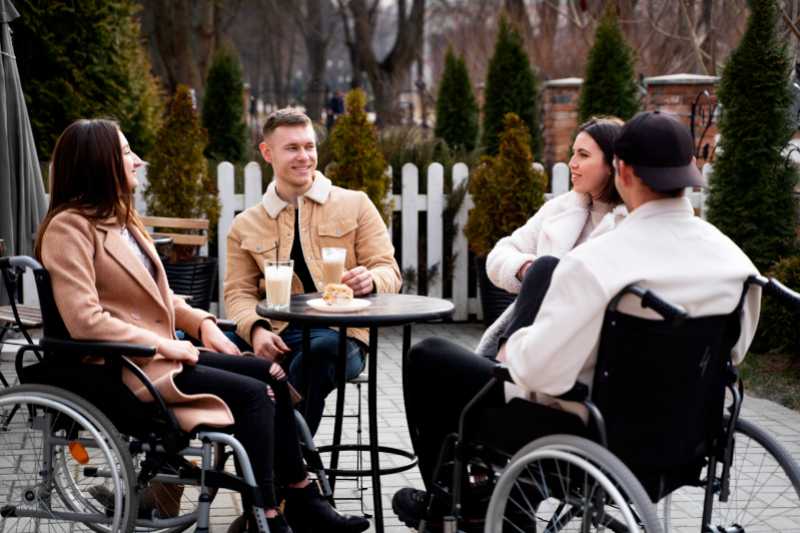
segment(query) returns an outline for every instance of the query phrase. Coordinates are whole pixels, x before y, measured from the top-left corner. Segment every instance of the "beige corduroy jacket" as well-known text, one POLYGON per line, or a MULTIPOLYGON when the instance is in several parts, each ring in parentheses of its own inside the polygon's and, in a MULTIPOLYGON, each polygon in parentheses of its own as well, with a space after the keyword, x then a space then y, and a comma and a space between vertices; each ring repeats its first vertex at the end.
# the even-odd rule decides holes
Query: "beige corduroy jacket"
MULTIPOLYGON (((49 272, 56 305, 71 337, 76 340, 97 340, 158 346, 160 339, 175 339, 175 329, 181 329, 194 337, 198 336, 200 323, 206 319, 216 320, 212 315, 189 306, 169 289, 164 270, 153 245, 132 225, 128 229, 152 261, 156 271, 155 280, 133 252, 114 223, 94 225, 75 210, 68 210, 54 217, 43 235, 42 264, 49 272)), ((219 397, 210 394, 186 395, 178 390, 172 379, 182 371, 182 363, 157 355, 151 358, 130 358, 151 380, 166 403, 171 406, 181 428, 188 431, 201 424, 219 427, 231 425, 234 421, 231 411, 219 397)), ((123 369, 123 382, 144 402, 154 400, 141 382, 129 370, 123 369)))
MULTIPOLYGON (((313 186, 298 200, 301 243, 308 267, 316 285, 322 290, 322 262, 321 249, 326 246, 347 249, 345 269, 349 270, 364 265, 371 273, 377 293, 397 293, 401 286, 401 274, 394 257, 394 249, 380 214, 364 192, 347 190, 333 185, 322 173, 316 172, 313 186)), ((251 343, 251 330, 255 323, 265 320, 256 313, 256 306, 265 296, 264 264, 266 259, 276 258, 276 245, 279 259, 290 259, 295 231, 295 217, 294 208, 278 196, 273 181, 264 195, 260 204, 246 210, 236 217, 227 236, 226 267, 224 283, 224 296, 227 318, 237 323, 237 332, 246 342, 251 343)), ((368 329, 348 329, 348 334, 368 344, 368 329)), ((292 284, 292 294, 304 293, 300 279, 295 273, 292 284)), ((272 331, 278 334, 288 325, 284 322, 271 322, 272 331)))

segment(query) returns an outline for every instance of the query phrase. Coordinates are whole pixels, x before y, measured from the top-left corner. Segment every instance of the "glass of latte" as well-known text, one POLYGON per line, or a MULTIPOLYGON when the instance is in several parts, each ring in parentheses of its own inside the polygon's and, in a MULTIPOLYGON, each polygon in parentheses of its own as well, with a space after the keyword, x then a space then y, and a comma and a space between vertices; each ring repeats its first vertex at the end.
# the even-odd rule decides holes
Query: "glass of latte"
POLYGON ((347 252, 346 249, 336 248, 322 248, 323 267, 323 287, 329 284, 341 284, 342 276, 344 272, 344 266, 347 252))
POLYGON ((293 260, 285 260, 267 259, 265 263, 266 301, 268 309, 281 310, 287 310, 290 305, 291 290, 293 275, 293 260))

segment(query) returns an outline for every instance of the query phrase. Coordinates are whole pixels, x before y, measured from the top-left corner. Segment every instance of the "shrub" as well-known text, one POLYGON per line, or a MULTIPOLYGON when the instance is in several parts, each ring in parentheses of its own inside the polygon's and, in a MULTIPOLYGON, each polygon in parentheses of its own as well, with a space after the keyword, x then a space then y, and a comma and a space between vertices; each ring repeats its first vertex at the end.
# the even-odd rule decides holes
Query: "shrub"
POLYGON ((534 157, 538 158, 541 150, 538 110, 540 96, 537 77, 533 70, 519 30, 516 25, 509 21, 506 14, 502 14, 499 23, 499 30, 493 56, 489 62, 484 94, 482 131, 482 144, 485 148, 485 153, 492 156, 497 155, 500 143, 500 137, 505 127, 505 117, 507 113, 515 113, 531 130, 529 146, 534 157))
MULTIPOLYGON (((220 209, 217 187, 208 170, 208 163, 203 153, 209 142, 208 133, 200 124, 198 115, 193 106, 190 90, 187 86, 178 86, 172 105, 171 113, 158 131, 156 146, 150 154, 148 170, 148 185, 143 193, 148 205, 148 213, 152 216, 187 218, 204 218, 209 220, 212 229, 217 226, 220 209)), ((175 245, 170 262, 186 261, 191 254, 193 247, 175 245)), ((209 238, 213 238, 213 231, 209 230, 209 238)))
POLYGON ((530 149, 530 136, 528 128, 518 116, 509 112, 505 118, 505 131, 500 137, 499 155, 495 157, 483 156, 482 162, 471 178, 470 189, 475 207, 470 213, 464 232, 468 239, 470 248, 478 258, 485 258, 500 239, 507 236, 526 223, 544 203, 544 195, 547 178, 543 171, 535 170, 532 165, 533 161, 530 149))
POLYGON ((786 44, 778 33, 779 5, 773 0, 753 0, 745 32, 739 47, 730 54, 723 70, 717 96, 724 110, 717 127, 722 137, 718 145, 721 151, 714 165, 714 171, 709 180, 708 220, 734 241, 762 272, 779 258, 793 255, 797 203, 791 192, 798 179, 797 169, 790 159, 781 153, 792 137, 795 128, 790 112, 793 101, 787 72, 792 64, 786 44))
POLYGON ((243 74, 241 60, 237 51, 230 43, 219 48, 214 55, 206 77, 206 91, 202 107, 201 120, 203 127, 208 130, 210 141, 205 155, 237 164, 245 164, 252 154, 249 145, 247 123, 243 121, 245 111, 243 74))
POLYGON ((386 174, 387 164, 383 156, 377 147, 377 136, 375 128, 370 122, 364 109, 367 102, 366 95, 359 89, 354 89, 347 94, 345 101, 346 112, 337 122, 331 133, 332 150, 336 164, 331 166, 328 176, 334 184, 347 189, 364 191, 375 205, 387 225, 391 215, 391 200, 386 200, 387 193, 391 191, 391 178, 386 174))
POLYGON ((139 7, 131 0, 82 0, 78 2, 41 2, 37 0, 21 0, 16 4, 22 17, 13 23, 15 52, 39 158, 49 161, 56 141, 65 128, 76 119, 107 116, 117 119, 132 149, 144 159, 153 148, 163 108, 159 84, 152 74, 146 51, 140 39, 140 27, 134 16, 139 7))
POLYGON ((434 131, 435 136, 445 140, 449 146, 456 148, 462 145, 468 150, 474 150, 476 143, 479 129, 478 118, 478 105, 473 92, 466 64, 463 55, 457 58, 449 46, 445 58, 444 69, 441 80, 436 105, 436 123, 434 131))
MULTIPOLYGON (((752 350, 759 352, 773 351, 789 355, 796 362, 800 362, 800 316, 795 316, 774 299, 763 297, 758 328, 752 350)), ((766 273, 767 277, 776 279, 789 288, 800 293, 800 256, 778 260, 766 273)))
POLYGON ((625 120, 631 118, 640 108, 637 100, 638 88, 634 76, 635 52, 627 43, 618 25, 615 7, 609 3, 597 26, 594 42, 588 55, 579 103, 579 124, 597 115, 613 115, 625 120))

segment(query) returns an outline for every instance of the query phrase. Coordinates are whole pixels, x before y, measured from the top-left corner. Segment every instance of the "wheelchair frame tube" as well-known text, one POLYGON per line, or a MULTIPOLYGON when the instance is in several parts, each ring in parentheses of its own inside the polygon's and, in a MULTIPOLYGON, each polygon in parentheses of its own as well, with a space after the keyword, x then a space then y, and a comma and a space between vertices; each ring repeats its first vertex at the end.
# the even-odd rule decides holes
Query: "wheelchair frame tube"
MULTIPOLYGON (((208 449, 208 457, 210 457, 210 446, 211 442, 218 442, 230 446, 233 450, 239 460, 240 466, 245 482, 252 487, 260 490, 256 482, 248 455, 243 446, 238 440, 231 436, 220 432, 201 432, 198 436, 204 444, 204 452, 208 449)), ((262 533, 269 533, 269 528, 267 524, 264 509, 255 506, 252 508, 258 529, 262 533)), ((205 474, 203 474, 202 484, 204 492, 208 490, 204 484, 205 474)), ((208 461, 204 460, 203 466, 204 473, 207 469, 208 461)), ((198 510, 202 504, 203 495, 201 493, 201 503, 198 504, 198 510)), ((210 496, 206 505, 210 510, 210 496)), ((206 532, 207 530, 207 523, 208 511, 206 511, 206 532)), ((195 531, 200 530, 198 517, 198 526, 195 531)))

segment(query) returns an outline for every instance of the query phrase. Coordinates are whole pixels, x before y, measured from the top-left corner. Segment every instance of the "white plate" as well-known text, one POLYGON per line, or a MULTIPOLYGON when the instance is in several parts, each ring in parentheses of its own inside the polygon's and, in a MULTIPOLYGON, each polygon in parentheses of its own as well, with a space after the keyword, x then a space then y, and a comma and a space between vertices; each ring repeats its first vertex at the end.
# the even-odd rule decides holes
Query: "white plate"
POLYGON ((307 300, 307 304, 317 311, 336 313, 347 313, 359 311, 371 305, 371 301, 362 299, 353 299, 350 306, 337 306, 339 305, 331 306, 327 305, 324 300, 325 299, 318 299, 307 300))

